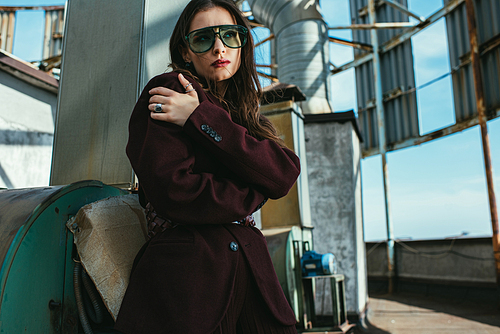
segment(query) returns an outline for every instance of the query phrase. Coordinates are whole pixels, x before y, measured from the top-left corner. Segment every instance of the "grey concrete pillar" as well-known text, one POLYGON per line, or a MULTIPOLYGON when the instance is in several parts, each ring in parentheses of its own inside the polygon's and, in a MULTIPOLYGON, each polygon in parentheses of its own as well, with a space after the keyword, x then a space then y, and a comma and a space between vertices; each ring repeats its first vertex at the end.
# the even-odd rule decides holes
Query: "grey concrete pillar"
MULTIPOLYGON (((352 111, 344 113, 336 113, 313 115, 305 115, 305 133, 309 187, 311 211, 311 217, 314 227, 313 233, 314 249, 319 253, 333 253, 336 257, 338 264, 338 273, 345 275, 345 286, 346 306, 348 314, 355 318, 362 316, 368 299, 367 288, 366 257, 363 230, 362 207, 361 201, 360 138, 354 114, 352 111)), ((316 311, 318 315, 327 315, 332 314, 331 296, 328 283, 323 285, 317 284, 316 289, 316 311)))
POLYGON ((128 123, 132 109, 141 91, 149 79, 158 74, 165 72, 170 61, 169 48, 169 39, 178 17, 189 0, 171 0, 167 3, 162 0, 87 0, 68 2, 62 59, 61 75, 50 185, 59 185, 87 179, 96 179, 108 184, 126 187, 133 183, 133 173, 125 153, 125 147, 128 136, 128 123))

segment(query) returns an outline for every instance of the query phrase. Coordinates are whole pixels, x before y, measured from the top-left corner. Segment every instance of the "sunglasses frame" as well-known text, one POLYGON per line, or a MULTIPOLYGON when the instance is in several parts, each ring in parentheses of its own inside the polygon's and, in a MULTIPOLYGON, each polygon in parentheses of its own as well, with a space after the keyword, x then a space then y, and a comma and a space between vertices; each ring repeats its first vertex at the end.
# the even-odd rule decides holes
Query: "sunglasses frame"
POLYGON ((221 41, 226 47, 234 49, 241 48, 247 43, 248 37, 248 30, 246 27, 239 25, 218 25, 216 26, 211 26, 198 29, 192 31, 187 34, 185 38, 191 51, 195 53, 204 53, 210 50, 214 46, 216 39, 217 34, 221 41), (189 36, 196 32, 204 30, 208 30, 212 31, 214 37, 212 42, 210 46, 207 50, 203 51, 194 51, 189 40, 189 36), (220 34, 221 29, 227 28, 230 27, 237 27, 238 31, 240 28, 244 33, 244 39, 240 46, 234 47, 227 45, 224 41, 220 34), (215 28, 220 28, 216 33, 214 30, 215 28))

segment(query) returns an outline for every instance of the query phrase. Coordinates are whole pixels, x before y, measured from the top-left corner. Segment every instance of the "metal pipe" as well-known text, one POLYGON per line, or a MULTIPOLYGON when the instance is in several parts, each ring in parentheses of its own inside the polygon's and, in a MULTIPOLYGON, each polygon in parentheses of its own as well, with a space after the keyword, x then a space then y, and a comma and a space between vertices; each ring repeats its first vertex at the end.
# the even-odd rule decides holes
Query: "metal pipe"
POLYGON ((255 48, 265 43, 266 42, 271 40, 275 38, 275 35, 271 33, 270 36, 259 42, 254 45, 255 48))
MULTIPOLYGON (((372 60, 373 64, 373 68, 375 95, 375 100, 378 123, 378 131, 379 149, 382 159, 382 168, 384 191, 387 235, 388 282, 388 293, 392 293, 394 290, 394 276, 395 271, 394 252, 394 242, 392 222, 390 208, 390 201, 388 169, 386 158, 386 147, 385 126, 381 74, 379 48, 378 38, 376 29, 370 30, 371 36, 371 43, 373 47, 373 56, 372 60)), ((374 25, 376 20, 375 0, 368 0, 368 9, 369 21, 371 25, 374 25)))
POLYGON ((270 61, 280 65, 276 70, 279 81, 296 85, 307 95, 307 100, 299 103, 304 114, 319 113, 328 113, 332 111, 330 103, 330 81, 328 28, 319 10, 316 2, 308 0, 249 0, 248 3, 255 18, 258 22, 264 24, 276 37, 272 43, 275 47, 276 60, 270 61))
POLYGON ((487 121, 484 100, 484 93, 479 52, 477 32, 474 6, 472 0, 465 0, 471 53, 471 63, 473 71, 473 76, 479 125, 480 125, 482 142, 483 153, 487 184, 490 209, 490 213, 493 233, 492 239, 496 268, 496 274, 497 284, 500 288, 500 239, 498 217, 493 180, 493 170, 491 161, 489 139, 487 127, 487 121))
POLYGON ((365 43, 350 41, 338 38, 333 37, 329 37, 329 41, 335 43, 348 46, 352 46, 350 47, 366 50, 371 52, 372 50, 373 52, 373 47, 370 45, 365 43))

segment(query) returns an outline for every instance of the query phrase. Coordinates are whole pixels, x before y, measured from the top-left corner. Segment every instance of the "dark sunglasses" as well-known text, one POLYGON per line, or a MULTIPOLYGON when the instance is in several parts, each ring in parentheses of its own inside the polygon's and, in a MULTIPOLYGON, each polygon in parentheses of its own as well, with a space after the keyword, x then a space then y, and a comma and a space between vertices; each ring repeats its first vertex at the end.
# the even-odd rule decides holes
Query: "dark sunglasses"
POLYGON ((217 34, 224 45, 230 48, 240 48, 244 46, 247 41, 248 29, 239 25, 221 25, 217 26, 212 26, 199 29, 190 32, 185 38, 189 44, 189 48, 195 53, 204 53, 211 49, 215 43, 216 36, 217 34), (217 32, 214 30, 218 28, 217 32))

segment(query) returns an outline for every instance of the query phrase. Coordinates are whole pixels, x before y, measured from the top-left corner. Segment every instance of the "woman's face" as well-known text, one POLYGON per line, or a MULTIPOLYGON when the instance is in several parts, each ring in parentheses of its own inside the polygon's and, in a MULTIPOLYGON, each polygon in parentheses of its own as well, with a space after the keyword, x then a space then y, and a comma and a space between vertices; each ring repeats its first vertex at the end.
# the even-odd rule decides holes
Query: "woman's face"
MULTIPOLYGON (((191 62, 199 76, 219 82, 230 78, 236 73, 240 66, 241 60, 241 48, 229 48, 225 46, 217 35, 214 46, 204 53, 194 53, 189 47, 184 53, 184 57, 185 61, 191 62)), ((199 12, 196 14, 191 22, 189 32, 206 27, 222 25, 233 25, 237 24, 230 13, 226 10, 220 7, 215 7, 208 10, 199 12)))

